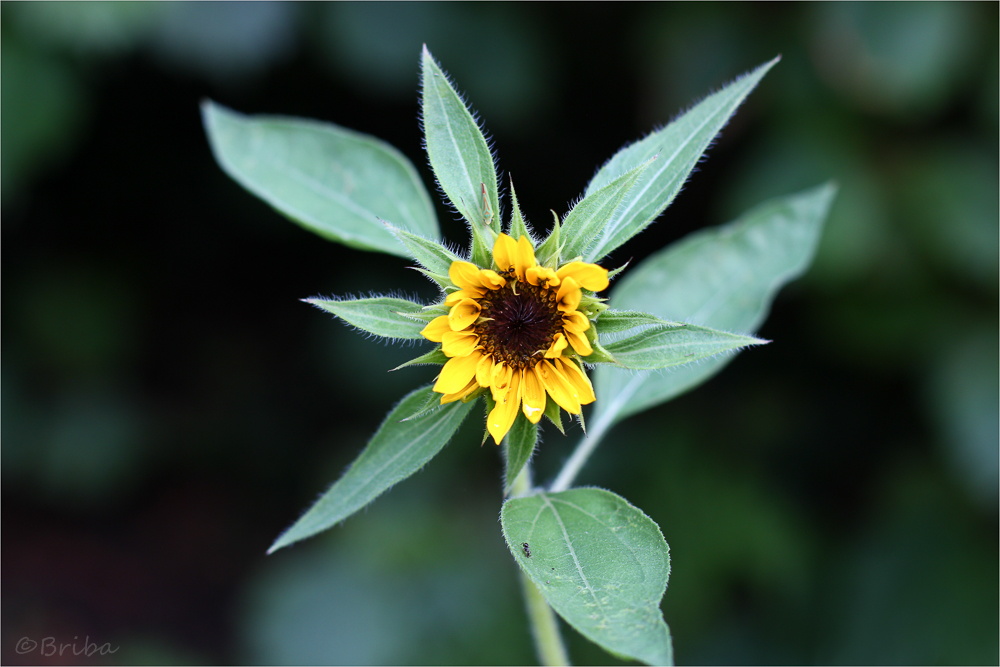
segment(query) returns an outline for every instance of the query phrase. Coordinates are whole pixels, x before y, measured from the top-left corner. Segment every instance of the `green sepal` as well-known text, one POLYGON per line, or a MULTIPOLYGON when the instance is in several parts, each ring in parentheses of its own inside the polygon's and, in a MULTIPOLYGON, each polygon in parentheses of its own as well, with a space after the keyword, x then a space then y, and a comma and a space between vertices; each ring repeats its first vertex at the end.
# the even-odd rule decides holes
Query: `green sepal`
POLYGON ((447 315, 450 309, 442 301, 440 302, 428 305, 423 308, 423 312, 432 315, 431 320, 442 315, 447 315))
POLYGON ((488 389, 488 387, 483 387, 479 386, 467 395, 460 400, 464 403, 468 403, 472 402, 476 400, 483 395, 488 389))
POLYGON ((598 339, 598 330, 593 321, 591 321, 591 326, 583 333, 592 346, 598 339))
POLYGON ((497 238, 497 234, 491 227, 484 227, 475 239, 470 249, 470 255, 473 257, 472 262, 483 268, 489 268, 493 267, 493 259, 492 252, 497 238))
POLYGON ((402 369, 406 367, 420 365, 444 365, 449 359, 443 352, 439 344, 435 349, 408 361, 390 370, 390 372, 402 369))
POLYGON ((577 310, 585 314, 588 318, 593 320, 609 307, 605 303, 607 299, 602 299, 584 291, 579 306, 578 304, 577 310))
POLYGON ((428 322, 432 321, 438 317, 447 315, 449 311, 449 308, 445 306, 443 300, 440 302, 426 306, 425 306, 422 312, 421 318, 428 322))
POLYGON ((447 276, 451 263, 462 259, 444 245, 434 240, 426 238, 395 226, 388 222, 384 222, 386 228, 404 245, 411 255, 426 271, 425 275, 447 276))
POLYGON ((420 273, 439 286, 443 290, 447 287, 453 285, 447 276, 430 272, 420 267, 408 267, 420 273))
POLYGON ((609 270, 608 275, 608 279, 611 280, 628 267, 631 262, 631 259, 622 265, 614 269, 609 270))
POLYGON ((682 326, 683 323, 664 320, 651 314, 638 311, 622 311, 607 309, 601 315, 598 321, 599 333, 604 334, 619 332, 642 326, 664 325, 669 326, 682 326))
POLYGON ((503 491, 504 498, 509 493, 518 475, 530 459, 538 440, 538 426, 529 421, 523 413, 519 412, 506 438, 504 438, 505 480, 503 491))
POLYGON ((428 323, 440 315, 439 312, 429 310, 425 307, 417 312, 396 312, 397 315, 419 322, 428 323))
POLYGON ((470 251, 471 261, 478 266, 483 267, 488 267, 491 263, 492 253, 485 244, 480 235, 474 234, 470 247, 470 251))
POLYGON ((412 413, 398 420, 399 423, 407 422, 422 417, 435 410, 444 406, 440 402, 441 395, 432 390, 423 403, 418 404, 412 411, 412 413))
POLYGON ((530 241, 532 237, 522 216, 513 183, 511 178, 510 180, 512 207, 511 219, 509 229, 509 236, 516 240, 523 236, 527 237, 530 241))
POLYGON ((350 324, 369 333, 392 339, 424 339, 420 332, 424 327, 410 315, 420 315, 424 305, 396 297, 373 297, 371 298, 336 300, 313 299, 302 300, 336 315, 350 324))
POLYGON ((596 339, 589 341, 593 350, 591 354, 581 359, 589 364, 606 363, 622 366, 607 349, 596 339))
POLYGON ((549 235, 535 251, 537 261, 539 265, 554 269, 557 268, 560 262, 560 222, 558 214, 553 210, 554 221, 553 228, 549 235))
POLYGON ((489 392, 483 394, 485 408, 484 423, 484 432, 481 446, 485 445, 490 436, 488 429, 485 424, 486 424, 489 415, 495 407, 496 403, 489 392))
POLYGON ((557 403, 548 396, 546 404, 544 415, 559 431, 561 434, 565 435, 565 431, 562 424, 561 409, 557 403))

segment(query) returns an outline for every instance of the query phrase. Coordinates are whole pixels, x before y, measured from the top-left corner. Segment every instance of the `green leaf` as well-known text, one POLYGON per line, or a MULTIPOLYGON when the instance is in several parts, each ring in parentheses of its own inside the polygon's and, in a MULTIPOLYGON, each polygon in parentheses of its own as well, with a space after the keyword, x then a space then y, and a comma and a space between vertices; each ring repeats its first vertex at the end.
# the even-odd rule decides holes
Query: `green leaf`
POLYGON ((203 122, 215 157, 222 169, 245 188, 300 225, 324 237, 353 247, 406 257, 408 253, 385 227, 380 219, 428 237, 438 237, 439 229, 431 200, 412 163, 392 146, 375 138, 327 123, 295 118, 267 116, 245 116, 208 100, 202 103, 203 122))
MULTIPOLYGON (((775 295, 782 286, 802 274, 810 264, 836 190, 835 185, 827 184, 804 192, 772 200, 753 209, 736 221, 725 226, 695 233, 643 261, 619 282, 611 293, 610 302, 615 308, 644 310, 668 320, 683 320, 724 330, 755 331, 765 318, 775 295)), ((700 384, 720 370, 733 356, 728 355, 659 374, 636 374, 605 366, 598 367, 594 376, 599 421, 614 421, 670 399, 700 384)))
POLYGON ((441 303, 421 307, 420 311, 415 312, 406 310, 404 311, 397 311, 397 314, 408 319, 416 321, 421 324, 422 327, 429 323, 440 316, 448 314, 448 309, 441 303))
POLYGON ((686 364, 751 345, 762 344, 768 342, 754 337, 730 333, 694 325, 680 324, 681 325, 651 327, 627 337, 605 344, 606 351, 623 367, 635 370, 653 370, 686 364))
POLYGON ((581 634, 615 655, 657 665, 673 664, 670 634, 659 607, 670 572, 669 549, 656 523, 621 497, 608 491, 594 488, 579 488, 552 494, 546 493, 506 500, 501 511, 501 523, 505 539, 516 560, 555 611, 581 634))
POLYGON ((516 240, 523 236, 531 240, 531 235, 522 216, 519 206, 515 190, 511 179, 510 183, 511 191, 512 209, 511 220, 509 228, 509 235, 516 240))
POLYGON ((395 368, 391 369, 393 371, 399 370, 406 367, 418 365, 443 365, 450 359, 443 353, 440 344, 433 350, 401 364, 395 368))
POLYGON ((679 326, 684 323, 666 321, 651 314, 638 311, 618 311, 611 308, 602 312, 599 317, 597 327, 601 335, 623 331, 642 326, 658 325, 679 326))
POLYGON ((404 421, 435 396, 429 385, 411 392, 392 410, 368 445, 347 471, 302 517, 278 538, 268 551, 270 553, 327 529, 358 511, 392 486, 417 472, 441 450, 458 428, 474 403, 454 402, 412 420, 404 421))
POLYGON ((450 287, 455 287, 448 276, 448 275, 434 273, 420 267, 411 267, 435 283, 443 290, 445 290, 450 287))
POLYGON ((473 237, 472 262, 488 267, 493 243, 488 228, 494 235, 500 231, 500 219, 496 172, 492 154, 478 124, 440 66, 436 63, 425 45, 422 54, 422 117, 426 147, 431 165, 440 186, 460 214, 468 221, 473 237), (493 218, 487 227, 483 207, 483 185, 493 218))
POLYGON ((505 482, 503 491, 504 497, 508 494, 522 468, 529 461, 537 443, 538 430, 537 425, 530 422, 524 415, 520 413, 515 420, 505 442, 505 482))
POLYGON ((585 261, 596 262, 637 234, 656 219, 672 201, 695 166, 712 141, 745 98, 774 64, 778 62, 780 56, 737 79, 721 90, 709 96, 665 127, 622 149, 601 168, 588 185, 585 194, 589 196, 628 171, 658 155, 658 160, 645 176, 641 184, 631 191, 603 229, 596 242, 588 251, 585 261))
POLYGON ((613 215, 627 194, 633 187, 641 175, 656 160, 656 155, 620 176, 600 189, 588 191, 584 198, 579 201, 563 220, 561 236, 565 239, 561 255, 569 260, 584 255, 588 247, 594 239, 613 219, 613 215))
POLYGON ((304 301, 332 313, 349 323, 367 332, 380 336, 396 339, 412 339, 425 340, 420 331, 427 325, 418 319, 423 313, 423 305, 404 299, 389 297, 376 297, 371 298, 336 300, 308 299, 304 301), (413 315, 407 318, 406 313, 413 315))
POLYGON ((406 248, 409 254, 413 258, 430 273, 443 276, 447 276, 452 262, 462 259, 438 241, 422 237, 392 225, 386 224, 387 228, 406 248))
POLYGON ((609 270, 608 275, 609 280, 614 278, 628 267, 629 263, 630 262, 626 262, 626 263, 620 266, 613 269, 609 270))

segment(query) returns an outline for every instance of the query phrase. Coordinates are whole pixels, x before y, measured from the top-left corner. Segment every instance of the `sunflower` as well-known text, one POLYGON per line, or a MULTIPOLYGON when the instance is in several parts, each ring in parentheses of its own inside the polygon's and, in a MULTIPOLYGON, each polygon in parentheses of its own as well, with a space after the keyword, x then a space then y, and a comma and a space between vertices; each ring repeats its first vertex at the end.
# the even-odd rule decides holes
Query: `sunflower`
POLYGON ((581 414, 581 406, 595 401, 593 387, 575 357, 586 357, 594 352, 585 332, 592 326, 589 317, 579 309, 584 289, 596 292, 608 288, 608 270, 594 264, 574 261, 555 269, 538 265, 533 246, 525 235, 516 240, 501 232, 493 246, 494 269, 485 269, 465 261, 453 261, 448 276, 457 289, 448 294, 444 303, 450 313, 433 319, 420 333, 429 340, 441 343, 444 355, 448 357, 433 389, 442 394, 441 404, 469 398, 489 389, 496 404, 487 417, 487 429, 498 445, 510 429, 520 409, 528 420, 537 424, 546 408, 547 396, 570 414, 581 414))

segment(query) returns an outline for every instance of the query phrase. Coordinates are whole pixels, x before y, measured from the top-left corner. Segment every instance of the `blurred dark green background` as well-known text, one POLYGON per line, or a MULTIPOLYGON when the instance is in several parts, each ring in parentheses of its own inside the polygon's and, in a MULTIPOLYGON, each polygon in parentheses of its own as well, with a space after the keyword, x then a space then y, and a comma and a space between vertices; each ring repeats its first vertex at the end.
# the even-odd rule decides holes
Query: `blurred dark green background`
MULTIPOLYGON (((434 193, 417 122, 418 47, 425 41, 481 114, 529 219, 544 228, 551 207, 564 212, 603 160, 725 82, 780 53, 784 59, 752 94, 663 219, 609 262, 635 261, 692 230, 727 221, 760 200, 836 179, 841 185, 813 271, 782 293, 761 333, 775 343, 743 354, 716 379, 684 397, 620 424, 580 479, 625 495, 659 523, 672 549, 673 575, 663 603, 679 663, 994 663, 998 658, 998 12, 997 3, 783 4, 3 4, 2 15, 2 659, 4 663, 520 663, 534 660, 513 564, 499 533, 501 463, 495 447, 481 447, 475 418, 427 469, 326 535, 266 558, 263 551, 356 455, 394 401, 433 374, 427 369, 385 372, 418 350, 372 341, 297 300, 306 296, 395 291, 430 299, 435 290, 396 258, 349 250, 306 233, 239 188, 212 162, 197 107, 205 96, 243 112, 298 115, 327 120, 384 138, 411 158, 434 193), (20 637, 82 643, 84 637, 121 647, 104 658, 17 655, 20 637)), ((578 438, 548 432, 537 463, 539 478, 551 477, 578 438)), ((567 632, 574 661, 607 664, 615 659, 567 632)), ((465 229, 438 203, 444 236, 464 244, 465 229)))

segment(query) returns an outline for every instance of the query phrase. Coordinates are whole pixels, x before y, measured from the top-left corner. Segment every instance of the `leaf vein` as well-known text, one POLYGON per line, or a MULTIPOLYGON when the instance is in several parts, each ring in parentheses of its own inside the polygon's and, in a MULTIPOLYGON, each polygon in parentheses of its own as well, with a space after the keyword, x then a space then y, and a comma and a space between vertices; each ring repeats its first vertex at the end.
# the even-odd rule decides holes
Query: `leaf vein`
POLYGON ((567 530, 556 508, 552 503, 547 494, 540 494, 543 501, 552 511, 555 519, 559 525, 566 543, 579 575, 585 586, 586 591, 590 596, 601 612, 601 614, 605 621, 610 620, 603 605, 598 598, 596 593, 587 578, 580 563, 567 530))

